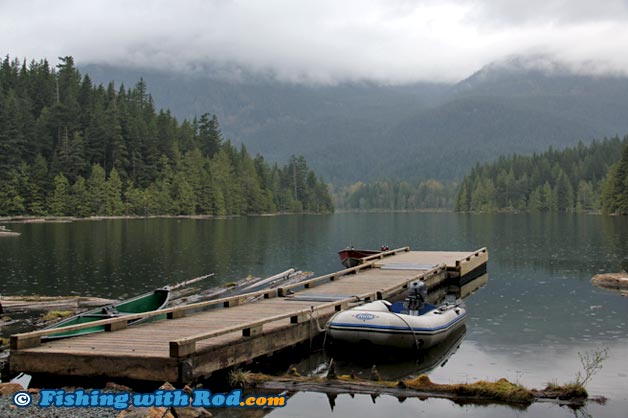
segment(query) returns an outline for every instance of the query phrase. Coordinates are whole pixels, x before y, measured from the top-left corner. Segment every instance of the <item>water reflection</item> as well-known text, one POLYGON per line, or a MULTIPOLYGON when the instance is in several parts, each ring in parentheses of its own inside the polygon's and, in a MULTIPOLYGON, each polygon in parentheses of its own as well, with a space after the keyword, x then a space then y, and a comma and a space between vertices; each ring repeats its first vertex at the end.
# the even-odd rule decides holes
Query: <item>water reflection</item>
POLYGON ((13 228, 23 234, 16 240, 0 240, 0 292, 7 294, 34 292, 45 294, 77 293, 119 297, 144 291, 150 288, 216 271, 216 281, 230 281, 251 274, 264 276, 292 267, 310 270, 322 274, 338 269, 334 252, 349 245, 377 248, 383 243, 393 246, 409 245, 416 250, 470 250, 489 246, 491 263, 506 267, 508 271, 524 269, 533 274, 538 270, 568 278, 589 277, 600 271, 616 271, 622 257, 628 254, 628 220, 616 217, 559 214, 483 215, 436 213, 394 213, 390 214, 346 214, 319 216, 287 216, 226 219, 148 219, 85 221, 66 224, 14 224, 13 228))
POLYGON ((291 365, 302 375, 315 376, 326 376, 328 370, 328 366, 333 359, 336 375, 351 375, 361 379, 369 379, 374 364, 382 380, 397 380, 418 375, 429 372, 438 367, 443 367, 460 346, 466 333, 465 327, 463 326, 438 345, 426 350, 417 351, 413 350, 398 350, 382 347, 363 347, 359 345, 327 344, 325 350, 318 351, 291 365))
MULTIPOLYGON (((335 251, 348 246, 379 248, 383 242, 392 248, 407 245, 416 250, 473 250, 486 246, 490 254, 490 284, 466 298, 469 316, 464 342, 444 367, 438 367, 429 372, 435 381, 444 383, 483 378, 504 377, 540 388, 549 381, 568 382, 580 367, 577 353, 609 347, 609 358, 591 384, 590 393, 611 398, 606 406, 589 406, 592 416, 625 417, 628 404, 628 304, 625 297, 593 287, 589 279, 598 272, 617 271, 621 259, 628 254, 628 218, 570 214, 365 213, 322 216, 290 216, 203 220, 181 219, 161 219, 78 222, 70 224, 14 224, 11 228, 23 234, 16 239, 0 240, 0 294, 76 294, 118 298, 215 271, 216 277, 204 285, 209 287, 251 275, 268 276, 291 267, 323 274, 340 269, 335 251)), ((382 396, 374 406, 370 398, 339 396, 335 401, 334 416, 378 417, 392 414, 399 417, 440 414, 444 416, 520 416, 503 407, 454 406, 450 401, 409 399, 402 403, 382 396)), ((296 394, 285 409, 273 411, 272 416, 332 416, 317 405, 328 400, 324 395, 296 394)), ((573 414, 563 408, 533 404, 523 416, 567 417, 573 414)))
MULTIPOLYGON (((334 400, 334 409, 322 408, 321 405, 330 403, 325 394, 307 393, 297 393, 288 401, 287 406, 272 411, 268 416, 273 418, 294 417, 343 417, 380 418, 384 416, 392 416, 402 418, 415 418, 419 416, 435 416, 453 418, 484 417, 488 418, 517 417, 527 416, 531 417, 562 418, 578 416, 587 416, 587 411, 575 412, 565 407, 547 404, 534 404, 522 411, 508 406, 498 405, 459 404, 443 399, 398 398, 387 396, 378 397, 374 399, 368 395, 338 395, 334 400)), ((622 415, 598 415, 602 416, 622 418, 622 415)), ((589 412, 594 413, 599 409, 589 408, 589 412)))
POLYGON ((40 294, 53 295, 76 294, 119 298, 143 292, 150 289, 212 272, 216 273, 215 279, 207 283, 208 287, 245 277, 249 274, 260 276, 271 275, 292 266, 305 268, 307 261, 317 256, 328 232, 329 216, 299 217, 298 216, 226 219, 146 219, 87 221, 64 224, 27 224, 16 226, 23 233, 19 240, 0 242, 0 276, 4 278, 0 284, 0 294, 40 294))

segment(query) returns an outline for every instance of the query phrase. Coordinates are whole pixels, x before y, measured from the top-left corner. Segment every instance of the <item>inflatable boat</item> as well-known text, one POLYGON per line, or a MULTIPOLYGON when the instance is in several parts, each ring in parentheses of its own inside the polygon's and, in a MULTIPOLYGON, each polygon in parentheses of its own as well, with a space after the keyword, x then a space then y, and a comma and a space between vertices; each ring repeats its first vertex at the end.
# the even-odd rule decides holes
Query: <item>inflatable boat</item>
POLYGON ((415 315, 411 315, 404 310, 402 301, 392 304, 388 301, 380 300, 372 302, 335 314, 327 324, 327 333, 332 340, 347 343, 369 343, 380 346, 387 346, 399 348, 427 348, 435 345, 446 339, 452 332, 465 324, 466 314, 466 307, 462 301, 448 302, 438 306, 427 304, 415 315))

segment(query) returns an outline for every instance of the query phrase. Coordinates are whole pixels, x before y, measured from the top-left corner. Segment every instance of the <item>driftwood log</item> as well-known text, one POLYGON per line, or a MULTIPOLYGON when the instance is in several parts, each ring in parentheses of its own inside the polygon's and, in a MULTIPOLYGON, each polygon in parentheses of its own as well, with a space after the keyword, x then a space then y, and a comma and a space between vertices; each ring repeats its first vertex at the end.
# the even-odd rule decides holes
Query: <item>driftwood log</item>
POLYGON ((8 313, 12 311, 38 311, 61 310, 78 310, 86 308, 102 306, 115 303, 115 300, 92 297, 66 296, 4 296, 0 298, 0 304, 4 313, 8 313))
POLYGON ((467 384, 443 385, 431 382, 426 375, 422 375, 415 379, 395 381, 371 381, 352 378, 348 376, 343 376, 336 379, 328 379, 317 377, 310 377, 290 376, 280 377, 254 373, 247 373, 247 384, 258 389, 276 390, 292 392, 306 391, 324 393, 335 397, 341 394, 361 394, 373 396, 386 395, 402 398, 416 397, 421 398, 439 398, 448 399, 458 403, 505 404, 525 408, 535 402, 553 403, 570 406, 576 408, 584 406, 588 401, 603 403, 607 400, 602 397, 588 398, 586 392, 575 395, 570 394, 565 387, 548 388, 541 390, 527 389, 503 379, 493 382, 478 382, 467 384), (504 385, 507 389, 502 392, 504 385))

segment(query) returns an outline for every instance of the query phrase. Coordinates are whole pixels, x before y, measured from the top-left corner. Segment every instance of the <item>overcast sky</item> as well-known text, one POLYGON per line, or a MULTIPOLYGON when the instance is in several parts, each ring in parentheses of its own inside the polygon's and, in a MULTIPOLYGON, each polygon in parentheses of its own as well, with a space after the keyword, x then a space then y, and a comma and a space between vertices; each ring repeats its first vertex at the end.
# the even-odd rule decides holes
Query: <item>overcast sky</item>
POLYGON ((515 55, 529 55, 550 57, 585 72, 628 74, 628 0, 422 0, 185 0, 167 1, 145 0, 58 0, 54 1, 0 0, 0 53, 14 57, 32 59, 48 58, 54 64, 58 56, 73 55, 79 64, 108 63, 191 71, 210 66, 241 67, 251 71, 271 74, 283 80, 331 83, 346 80, 370 80, 387 83, 401 83, 415 81, 459 81, 491 62, 515 55))

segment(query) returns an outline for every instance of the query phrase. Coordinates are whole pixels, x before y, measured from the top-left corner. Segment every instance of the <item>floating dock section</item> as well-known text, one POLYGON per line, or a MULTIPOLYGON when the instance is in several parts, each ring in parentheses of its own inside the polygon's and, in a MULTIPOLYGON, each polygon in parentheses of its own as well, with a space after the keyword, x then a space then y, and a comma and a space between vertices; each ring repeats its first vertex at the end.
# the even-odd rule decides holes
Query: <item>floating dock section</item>
POLYGON ((41 343, 41 336, 58 333, 59 329, 18 334, 11 337, 10 370, 14 372, 41 373, 68 376, 123 378, 161 382, 165 381, 187 383, 210 376, 217 371, 242 364, 309 340, 323 331, 326 321, 336 312, 368 301, 394 298, 402 295, 413 280, 424 280, 429 289, 446 285, 449 278, 463 278, 486 270, 488 255, 486 248, 471 252, 434 252, 412 251, 406 247, 363 258, 358 266, 315 278, 293 285, 260 291, 141 314, 131 315, 68 327, 67 330, 106 324, 106 332, 41 343), (138 318, 165 315, 169 318, 127 327, 127 321, 138 318))

